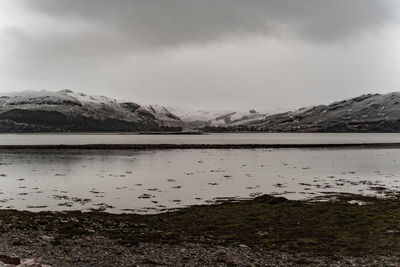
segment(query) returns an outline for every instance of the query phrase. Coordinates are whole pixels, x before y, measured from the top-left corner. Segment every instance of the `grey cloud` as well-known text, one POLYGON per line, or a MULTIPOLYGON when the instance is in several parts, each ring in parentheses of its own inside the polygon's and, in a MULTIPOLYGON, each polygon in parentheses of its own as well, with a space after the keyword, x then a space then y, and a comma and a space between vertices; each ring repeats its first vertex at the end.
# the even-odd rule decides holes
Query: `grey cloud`
POLYGON ((23 0, 26 5, 34 10, 45 14, 51 17, 77 20, 97 26, 107 32, 114 31, 125 37, 131 46, 144 46, 159 47, 201 43, 217 41, 229 37, 248 35, 264 35, 274 37, 291 37, 313 42, 333 42, 373 31, 383 25, 396 18, 394 5, 398 5, 396 0, 249 0, 102 0, 65 1, 45 0, 23 0))
MULTIPOLYGON (((398 49, 400 41, 398 17, 400 9, 399 0, 128 0, 8 0, 15 13, 11 12, 8 19, 0 18, 0 91, 31 89, 49 89, 57 90, 65 88, 146 103, 189 105, 197 108, 240 107, 295 107, 340 99, 364 93, 399 90, 400 55, 398 49), (374 34, 381 29, 383 34, 374 34)), ((0 15, 7 14, 7 10, 0 9, 0 15)))

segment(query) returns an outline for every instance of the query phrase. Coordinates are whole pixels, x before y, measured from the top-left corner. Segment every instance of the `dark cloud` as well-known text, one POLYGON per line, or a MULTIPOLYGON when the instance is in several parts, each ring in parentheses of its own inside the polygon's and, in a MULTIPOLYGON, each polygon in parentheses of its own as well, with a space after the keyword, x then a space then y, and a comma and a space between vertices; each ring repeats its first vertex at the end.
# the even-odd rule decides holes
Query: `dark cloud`
POLYGON ((295 107, 329 101, 371 92, 395 91, 400 89, 400 61, 399 0, 0 0, 0 91, 32 89, 59 90, 65 88, 147 103, 187 105, 199 108, 278 107, 295 107))
POLYGON ((259 34, 274 37, 294 37, 313 42, 331 42, 373 31, 396 17, 394 10, 397 0, 226 0, 93 0, 71 1, 39 0, 23 0, 28 7, 52 17, 59 19, 79 20, 104 30, 104 33, 116 32, 125 37, 132 46, 154 46, 158 47, 210 42, 226 38, 254 34, 259 34))

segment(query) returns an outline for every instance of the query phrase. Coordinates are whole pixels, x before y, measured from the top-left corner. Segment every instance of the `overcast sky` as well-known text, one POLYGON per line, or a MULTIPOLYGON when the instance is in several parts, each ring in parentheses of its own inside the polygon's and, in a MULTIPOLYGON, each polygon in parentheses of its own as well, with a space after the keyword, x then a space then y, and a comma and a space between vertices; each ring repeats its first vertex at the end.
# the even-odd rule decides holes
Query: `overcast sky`
POLYGON ((111 0, 0 0, 0 92, 27 90, 60 90, 66 88, 91 94, 103 95, 147 104, 178 105, 197 108, 227 109, 268 108, 292 108, 328 102, 367 93, 400 91, 400 0, 394 0, 111 0))

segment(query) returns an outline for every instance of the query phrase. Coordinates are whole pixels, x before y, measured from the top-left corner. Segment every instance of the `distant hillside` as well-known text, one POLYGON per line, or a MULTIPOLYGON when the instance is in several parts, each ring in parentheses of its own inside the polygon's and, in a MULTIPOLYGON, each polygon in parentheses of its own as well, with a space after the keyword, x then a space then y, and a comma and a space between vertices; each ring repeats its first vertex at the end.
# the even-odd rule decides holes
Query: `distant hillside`
POLYGON ((0 95, 0 132, 14 132, 18 133, 43 132, 145 132, 178 131, 192 129, 220 132, 227 131, 304 132, 400 132, 400 93, 380 94, 369 94, 337 102, 327 105, 320 105, 272 115, 254 110, 245 112, 231 111, 212 111, 200 110, 194 111, 178 107, 168 108, 157 105, 144 106, 133 102, 123 102, 102 96, 91 96, 66 89, 57 92, 43 91, 25 91, 0 95))
POLYGON ((119 102, 113 99, 102 96, 92 96, 81 93, 77 93, 67 89, 56 92, 42 91, 27 91, 5 94, 0 95, 0 132, 50 132, 105 131, 109 132, 118 131, 179 131, 186 125, 179 118, 164 108, 159 106, 144 106, 131 102, 119 102))
POLYGON ((382 95, 380 94, 369 94, 337 102, 327 105, 320 105, 308 108, 304 108, 294 111, 267 116, 259 120, 249 122, 241 125, 241 129, 274 132, 400 132, 400 93, 396 92, 382 95))
POLYGON ((200 127, 210 126, 211 127, 231 127, 235 126, 240 125, 265 118, 268 114, 272 114, 274 110, 263 111, 259 112, 258 110, 252 109, 247 111, 229 110, 195 110, 179 107, 168 107, 168 111, 169 110, 178 116, 181 120, 185 122, 193 128, 200 127))

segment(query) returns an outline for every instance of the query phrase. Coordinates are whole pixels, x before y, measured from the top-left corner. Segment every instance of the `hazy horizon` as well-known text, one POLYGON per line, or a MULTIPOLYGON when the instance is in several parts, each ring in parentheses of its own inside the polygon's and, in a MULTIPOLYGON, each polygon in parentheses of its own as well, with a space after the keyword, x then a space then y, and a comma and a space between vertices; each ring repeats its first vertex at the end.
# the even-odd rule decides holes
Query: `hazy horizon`
POLYGON ((157 104, 165 106, 179 106, 197 109, 227 110, 268 109, 292 109, 313 105, 324 104, 369 93, 386 93, 400 90, 400 2, 393 0, 336 0, 270 1, 252 0, 248 1, 232 0, 192 0, 104 1, 4 0, 0 4, 0 93, 28 90, 40 90, 57 91, 67 88, 77 92, 98 95, 145 104, 157 104))

